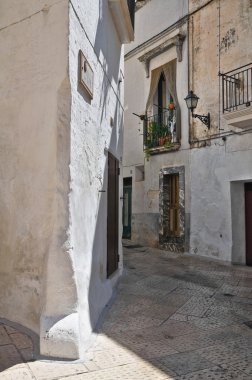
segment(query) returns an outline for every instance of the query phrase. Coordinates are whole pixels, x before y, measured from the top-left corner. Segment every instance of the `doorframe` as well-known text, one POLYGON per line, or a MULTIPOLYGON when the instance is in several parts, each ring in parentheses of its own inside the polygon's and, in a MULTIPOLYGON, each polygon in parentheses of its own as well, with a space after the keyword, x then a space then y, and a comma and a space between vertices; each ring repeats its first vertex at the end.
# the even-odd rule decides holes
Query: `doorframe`
POLYGON ((119 161, 112 153, 108 152, 108 169, 107 173, 108 177, 107 182, 107 278, 109 278, 114 275, 117 271, 119 267, 119 188, 120 166, 119 161), (109 194, 110 196, 109 189, 109 184, 110 186, 109 179, 109 162, 110 158, 114 158, 113 159, 116 164, 115 167, 115 174, 116 178, 115 187, 115 196, 114 200, 115 212, 115 233, 112 240, 114 240, 114 258, 113 256, 114 270, 112 271, 110 270, 109 265, 110 256, 109 255, 109 194))
POLYGON ((174 252, 184 252, 185 248, 185 166, 176 166, 174 167, 170 167, 162 168, 159 173, 159 188, 160 192, 159 199, 159 244, 161 248, 174 252), (165 221, 164 214, 164 204, 166 201, 164 195, 164 177, 167 175, 171 175, 174 174, 179 174, 179 202, 180 206, 179 208, 180 228, 180 232, 179 236, 168 236, 165 234, 164 225, 165 221))
POLYGON ((247 182, 244 184, 244 188, 245 208, 245 241, 246 251, 245 249, 246 258, 245 256, 247 266, 252 266, 252 257, 251 259, 252 254, 251 249, 252 251, 251 234, 251 225, 250 225, 252 217, 252 207, 251 209, 252 203, 252 182, 247 182), (248 224, 249 226, 249 230, 247 230, 248 224), (248 205, 250 205, 250 208, 248 208, 248 205))
POLYGON ((231 208, 231 219, 232 237, 231 260, 232 264, 237 264, 246 265, 246 234, 245 211, 245 183, 249 183, 252 182, 252 179, 246 179, 248 180, 234 181, 230 182, 231 208))
POLYGON ((124 177, 123 180, 123 198, 125 197, 125 189, 131 189, 129 201, 128 205, 128 209, 130 222, 130 237, 125 237, 124 234, 124 219, 125 203, 125 199, 123 199, 123 204, 122 217, 123 238, 127 239, 131 239, 132 215, 132 185, 133 181, 132 180, 132 176, 128 177, 124 177), (129 185, 125 185, 124 183, 127 182, 124 180, 128 180, 130 183, 129 185))

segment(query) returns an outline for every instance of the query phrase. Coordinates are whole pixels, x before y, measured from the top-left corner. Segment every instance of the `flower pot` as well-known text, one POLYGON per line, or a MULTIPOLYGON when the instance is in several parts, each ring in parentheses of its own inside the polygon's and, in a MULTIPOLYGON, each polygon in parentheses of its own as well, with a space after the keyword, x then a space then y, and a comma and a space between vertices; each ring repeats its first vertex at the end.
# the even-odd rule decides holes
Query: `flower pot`
POLYGON ((161 146, 165 145, 166 141, 166 137, 160 137, 159 140, 159 146, 161 146))

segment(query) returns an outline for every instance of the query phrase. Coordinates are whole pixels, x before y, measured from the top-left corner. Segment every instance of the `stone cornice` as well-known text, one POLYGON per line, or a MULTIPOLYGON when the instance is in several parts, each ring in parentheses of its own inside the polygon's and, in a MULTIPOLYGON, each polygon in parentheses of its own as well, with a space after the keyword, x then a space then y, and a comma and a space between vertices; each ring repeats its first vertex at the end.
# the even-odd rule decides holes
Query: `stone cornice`
POLYGON ((149 68, 151 59, 152 59, 157 56, 170 49, 171 47, 176 46, 176 49, 178 62, 182 62, 182 50, 183 42, 185 38, 185 35, 178 33, 177 35, 173 37, 168 39, 152 49, 145 53, 137 59, 144 64, 147 79, 149 76, 149 68))
POLYGON ((178 31, 188 20, 188 15, 183 16, 183 17, 173 24, 159 33, 150 38, 126 53, 124 57, 125 61, 131 58, 142 51, 144 51, 155 44, 167 37, 177 29, 178 31))
POLYGON ((148 3, 146 2, 152 1, 150 0, 138 0, 140 1, 136 1, 135 10, 136 12, 140 9, 148 3))

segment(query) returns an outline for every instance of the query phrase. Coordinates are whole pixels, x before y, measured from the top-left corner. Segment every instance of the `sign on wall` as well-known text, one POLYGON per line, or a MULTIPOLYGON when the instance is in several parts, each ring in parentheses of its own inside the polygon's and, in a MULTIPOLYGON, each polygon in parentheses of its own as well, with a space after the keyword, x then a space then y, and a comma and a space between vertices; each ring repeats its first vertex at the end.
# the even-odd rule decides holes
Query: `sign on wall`
POLYGON ((80 49, 79 54, 79 69, 80 67, 79 74, 79 81, 80 83, 84 88, 92 100, 93 98, 93 87, 94 73, 90 65, 84 55, 82 51, 80 49))

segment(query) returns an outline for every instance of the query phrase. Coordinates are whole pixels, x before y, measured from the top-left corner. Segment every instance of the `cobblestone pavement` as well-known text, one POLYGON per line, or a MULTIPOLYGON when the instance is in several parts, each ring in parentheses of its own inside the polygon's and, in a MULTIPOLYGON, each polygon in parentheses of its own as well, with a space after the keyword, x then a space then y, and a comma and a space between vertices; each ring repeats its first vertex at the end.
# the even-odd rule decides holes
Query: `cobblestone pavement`
POLYGON ((252 268, 236 266, 187 255, 179 255, 133 245, 126 241, 124 261, 125 261, 125 273, 119 285, 117 296, 112 306, 108 311, 103 325, 98 334, 94 345, 88 353, 90 359, 82 363, 64 363, 44 361, 32 361, 32 342, 27 336, 4 324, 0 324, 0 379, 11 380, 42 380, 46 379, 85 380, 150 380, 169 380, 231 379, 242 380, 252 380, 252 268))

